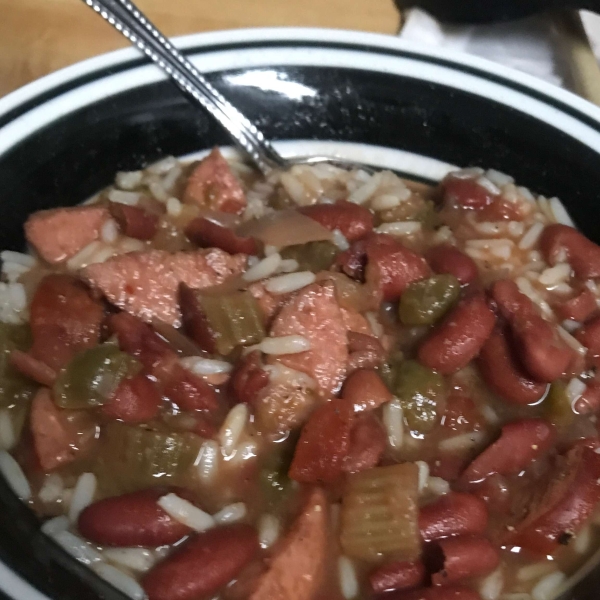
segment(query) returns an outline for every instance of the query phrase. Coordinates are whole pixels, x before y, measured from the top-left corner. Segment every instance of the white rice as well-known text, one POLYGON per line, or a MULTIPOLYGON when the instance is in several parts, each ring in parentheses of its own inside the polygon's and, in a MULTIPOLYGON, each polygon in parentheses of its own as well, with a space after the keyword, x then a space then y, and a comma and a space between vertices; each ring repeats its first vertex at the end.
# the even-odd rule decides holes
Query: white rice
POLYGON ((375 231, 379 233, 392 235, 395 236, 402 236, 411 235, 420 232, 422 228, 422 223, 415 221, 407 221, 403 222, 396 222, 384 223, 377 227, 375 231))
POLYGON ((335 229, 332 233, 332 242, 342 251, 348 250, 350 246, 349 242, 339 229, 335 229))
POLYGON ((551 210, 555 218, 556 222, 563 224, 568 226, 575 227, 575 224, 568 213, 561 201, 558 198, 554 197, 548 201, 551 210))
POLYGON ((129 191, 134 189, 142 183, 143 175, 143 171, 130 171, 128 172, 117 172, 115 179, 115 183, 121 190, 125 190, 129 191))
POLYGON ((429 477, 427 484, 427 490, 432 494, 437 496, 441 496, 446 494, 450 492, 450 486, 449 482, 439 477, 429 477))
POLYGON ((482 600, 498 600, 502 592, 504 585, 504 576, 502 568, 498 568, 493 572, 482 580, 479 587, 479 592, 482 600))
POLYGON ((567 332, 571 334, 578 330, 582 325, 582 323, 577 321, 571 320, 564 320, 561 324, 561 325, 567 332))
POLYGON ((181 202, 177 198, 173 197, 169 197, 166 202, 167 214, 171 217, 177 217, 181 215, 183 207, 181 202))
POLYGON ((72 271, 82 268, 88 264, 92 258, 103 246, 100 241, 97 240, 92 242, 83 248, 76 254, 69 259, 66 263, 67 268, 72 271))
POLYGON ((486 440, 486 433, 479 431, 474 431, 449 438, 441 441, 438 445, 439 449, 444 452, 457 452, 478 447, 486 440))
POLYGON ((212 516, 215 522, 219 524, 235 523, 245 518, 247 511, 246 504, 242 502, 238 502, 226 506, 212 516))
POLYGON ((392 448, 397 450, 401 448, 404 437, 404 420, 403 409, 399 399, 398 398, 394 398, 383 406, 383 422, 386 429, 389 444, 392 448))
POLYGON ((259 518, 258 525, 258 537, 261 548, 266 549, 271 547, 277 540, 280 534, 281 524, 278 518, 271 514, 264 514, 259 518))
POLYGON ((25 289, 23 285, 19 283, 4 283, 0 282, 0 322, 18 324, 24 321, 26 317, 25 310, 27 306, 27 299, 25 289))
POLYGON ((298 335, 291 335, 287 336, 265 338, 258 346, 263 353, 271 355, 276 355, 295 354, 307 351, 311 349, 310 341, 305 337, 298 335))
POLYGON ((30 267, 25 266, 19 263, 11 262, 3 262, 2 267, 2 279, 7 283, 17 283, 21 277, 21 276, 30 271, 30 267))
POLYGON ((516 573, 516 577, 518 581, 525 582, 532 581, 540 578, 556 570, 555 565, 551 562, 548 561, 544 562, 535 563, 519 568, 516 573))
POLYGON ((45 503, 51 503, 60 500, 64 491, 64 482, 62 477, 56 473, 50 473, 45 476, 44 481, 38 493, 39 500, 45 503))
POLYGON ((170 192, 172 192, 175 185, 182 173, 183 169, 178 165, 173 168, 163 177, 162 184, 164 189, 170 192))
POLYGON ((309 203, 310 199, 303 185, 297 177, 288 172, 286 173, 282 173, 280 179, 282 185, 287 193, 294 202, 299 205, 305 205, 309 203))
POLYGON ((145 592, 138 582, 133 578, 114 566, 103 563, 96 563, 91 566, 96 574, 126 595, 135 600, 144 600, 146 596, 145 592))
POLYGON ((11 450, 16 443, 16 438, 12 421, 9 409, 0 409, 0 449, 5 450, 11 450))
POLYGON ((451 176, 458 179, 470 179, 482 176, 486 173, 483 168, 477 167, 468 167, 466 168, 457 170, 451 172, 451 176))
POLYGON ((119 235, 119 231, 117 223, 112 219, 108 219, 103 225, 101 229, 100 236, 101 240, 106 243, 109 244, 115 243, 119 235))
POLYGON ((340 556, 338 559, 338 568, 340 588, 342 595, 346 600, 350 600, 356 597, 359 592, 359 584, 354 566, 351 560, 345 556, 340 556))
POLYGON ((45 534, 51 537, 62 531, 64 531, 68 529, 70 525, 70 521, 65 515, 61 515, 50 519, 43 523, 41 527, 41 531, 45 534))
POLYGON ((232 455, 248 422, 249 416, 248 405, 241 403, 232 408, 228 414, 218 433, 218 437, 222 451, 226 457, 232 455))
POLYGON ((276 272, 277 273, 292 273, 298 270, 299 264, 297 260, 293 259, 283 259, 280 264, 276 272))
POLYGON ((548 268, 543 271, 539 277, 539 282, 545 286, 553 286, 557 284, 568 280, 571 275, 571 266, 566 263, 560 263, 552 267, 548 268))
POLYGON ((51 538, 67 552, 79 561, 87 565, 102 561, 103 557, 94 547, 83 539, 67 530, 61 530, 56 533, 50 534, 51 538))
POLYGON ((296 291, 313 283, 316 279, 315 274, 309 271, 301 271, 303 272, 290 273, 270 278, 265 283, 265 289, 272 294, 284 294, 296 291))
POLYGON ((28 254, 13 251, 5 250, 0 252, 0 259, 4 263, 10 263, 24 267, 30 269, 35 266, 37 262, 35 258, 28 254))
POLYGON ((201 446, 198 457, 196 461, 197 469, 200 480, 205 484, 208 485, 213 481, 217 474, 219 466, 219 447, 217 442, 212 440, 207 440, 201 446))
POLYGON ((384 334, 384 330, 381 324, 378 319, 377 314, 371 311, 366 312, 364 316, 368 323, 374 336, 381 338, 384 334))
POLYGON ((513 237, 521 237, 524 233, 524 223, 519 221, 510 221, 507 228, 509 234, 513 237))
POLYGON ((228 460, 228 466, 238 466, 242 464, 248 464, 244 462, 258 456, 258 446, 256 441, 252 436, 248 436, 247 438, 237 444, 228 460))
POLYGON ((546 316, 553 316, 553 312, 549 305, 534 288, 530 282, 524 277, 518 277, 515 281, 520 291, 534 302, 546 316))
POLYGON ((499 424, 500 420, 497 414, 493 408, 490 405, 484 404, 479 407, 480 412, 486 421, 491 424, 495 425, 499 424))
POLYGON ((267 278, 274 274, 281 264, 282 259, 279 253, 276 252, 268 256, 246 271, 242 276, 243 279, 248 282, 252 282, 267 278))
POLYGON ((119 566, 123 566, 134 571, 142 573, 147 571, 155 564, 156 560, 154 553, 151 550, 143 548, 105 548, 102 553, 106 560, 119 566))
POLYGON ((423 461, 416 461, 415 463, 418 468, 418 489, 419 493, 423 492, 427 486, 429 477, 429 471, 430 473, 429 467, 427 463, 423 461))
POLYGON ((378 211, 390 210, 398 206, 403 202, 407 200, 411 197, 411 193, 408 187, 400 190, 394 194, 382 194, 373 199, 370 206, 373 210, 378 211))
POLYGON ((382 173, 376 173, 369 178, 366 182, 351 193, 348 197, 348 201, 357 204, 363 204, 376 192, 381 182, 382 173))
POLYGON ((132 206, 136 206, 139 202, 143 194, 136 192, 113 189, 108 192, 107 197, 109 201, 126 205, 132 206))
POLYGON ((488 169, 485 173, 485 177, 491 182, 497 186, 501 188, 509 184, 514 184, 514 178, 502 172, 498 171, 494 169, 488 169))
POLYGON ((4 450, 0 450, 0 472, 4 477, 7 483, 18 497, 24 501, 28 501, 31 497, 31 487, 23 471, 20 466, 10 454, 4 450))
POLYGON ((586 384, 577 378, 572 378, 567 385, 565 390, 568 397, 570 401, 572 408, 576 402, 582 395, 586 389, 586 384))
POLYGON ((146 171, 153 174, 162 175, 166 173, 175 167, 179 166, 179 161, 173 156, 168 156, 146 167, 146 171))
POLYGON ((574 337, 567 331, 561 326, 557 326, 557 331, 561 338, 576 352, 581 356, 585 356, 587 352, 586 348, 574 337))
POLYGON ((158 499, 157 503, 169 516, 194 530, 199 532, 204 531, 214 526, 215 522, 212 516, 195 506, 191 503, 173 493, 170 493, 158 499))
POLYGON ((491 182, 487 177, 479 177, 475 183, 494 196, 499 196, 501 192, 500 188, 496 184, 491 182))
POLYGON ((536 223, 532 225, 521 239, 518 245, 519 249, 526 250, 532 248, 538 241, 540 236, 544 229, 545 225, 542 223, 536 223))
POLYGON ((220 360, 203 358, 203 357, 192 356, 180 359, 180 364, 187 370, 198 375, 208 375, 225 373, 229 373, 234 369, 230 362, 220 360))
POLYGON ((590 549, 593 542, 592 532, 592 528, 589 524, 581 530, 576 536, 571 546, 574 551, 578 554, 582 555, 587 553, 590 549))
POLYGON ((96 476, 92 473, 82 473, 79 477, 76 483, 70 503, 68 516, 71 522, 76 522, 82 510, 88 506, 93 500, 96 491, 97 483, 96 476))
POLYGON ((558 589, 564 582, 566 579, 566 575, 560 571, 546 576, 541 579, 532 590, 531 595, 533 600, 552 600, 555 596, 558 589))

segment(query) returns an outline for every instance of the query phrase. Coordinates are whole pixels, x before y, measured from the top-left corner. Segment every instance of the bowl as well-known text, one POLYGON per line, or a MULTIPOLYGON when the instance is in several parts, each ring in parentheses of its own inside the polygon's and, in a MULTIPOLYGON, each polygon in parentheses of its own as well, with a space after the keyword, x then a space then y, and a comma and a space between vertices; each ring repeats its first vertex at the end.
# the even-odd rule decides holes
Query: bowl
MULTIPOLYGON (((476 58, 420 48, 389 37, 346 31, 307 29, 257 29, 194 35, 178 39, 177 43, 213 84, 259 125, 285 155, 330 154, 358 160, 426 182, 438 181, 452 165, 491 167, 513 175, 518 182, 542 194, 561 198, 579 227, 593 240, 600 241, 597 199, 600 186, 600 109, 565 91, 528 76, 476 58)), ((131 48, 88 60, 36 81, 0 100, 0 186, 1 200, 0 236, 2 249, 23 250, 22 224, 30 212, 80 202, 111 182, 115 171, 136 169, 165 155, 185 156, 229 141, 219 126, 181 97, 175 87, 131 48)), ((125 598, 40 533, 38 521, 0 478, 0 588, 14 598, 80 600, 125 598)), ((590 569, 563 599, 595 600, 600 590, 600 569, 590 569)))

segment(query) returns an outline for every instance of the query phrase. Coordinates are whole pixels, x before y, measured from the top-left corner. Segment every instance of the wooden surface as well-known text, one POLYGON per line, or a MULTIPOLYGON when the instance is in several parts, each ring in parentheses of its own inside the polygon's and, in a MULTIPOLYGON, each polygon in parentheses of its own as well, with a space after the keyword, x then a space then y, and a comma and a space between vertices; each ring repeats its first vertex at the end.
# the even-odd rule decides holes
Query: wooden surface
MULTIPOLYGON (((126 40, 79 0, 0 0, 0 96, 38 77, 79 60, 126 45, 126 40)), ((233 28, 269 26, 313 26, 353 29, 394 34, 399 28, 399 16, 391 0, 138 0, 138 4, 158 26, 169 35, 233 28)))

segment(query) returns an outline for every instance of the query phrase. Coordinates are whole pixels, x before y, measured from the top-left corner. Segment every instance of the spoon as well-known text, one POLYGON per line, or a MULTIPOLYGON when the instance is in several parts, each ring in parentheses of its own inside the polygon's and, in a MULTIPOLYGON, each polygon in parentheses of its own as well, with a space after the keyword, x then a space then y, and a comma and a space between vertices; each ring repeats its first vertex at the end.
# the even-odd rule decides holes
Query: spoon
POLYGON ((238 148, 244 151, 261 172, 266 175, 275 169, 286 170, 297 164, 307 164, 328 163, 346 169, 360 168, 372 171, 360 163, 322 156, 316 156, 287 159, 278 153, 257 126, 253 123, 234 106, 213 86, 202 76, 188 59, 172 45, 169 41, 133 3, 127 0, 82 0, 91 8, 122 34, 135 46, 144 53, 172 79, 189 99, 209 112, 227 131, 238 148))

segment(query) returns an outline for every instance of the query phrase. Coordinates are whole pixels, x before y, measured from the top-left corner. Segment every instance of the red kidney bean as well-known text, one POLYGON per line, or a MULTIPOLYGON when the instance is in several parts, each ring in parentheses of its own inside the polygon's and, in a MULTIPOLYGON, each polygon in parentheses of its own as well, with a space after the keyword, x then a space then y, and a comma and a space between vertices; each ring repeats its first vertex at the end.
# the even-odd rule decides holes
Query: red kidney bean
POLYGON ((186 542, 172 554, 153 568, 142 580, 142 585, 150 600, 196 600, 211 597, 233 579, 258 553, 260 549, 256 532, 250 525, 236 524, 216 528, 196 535, 186 542))
POLYGON ((339 230, 345 236, 348 241, 355 241, 363 237, 372 231, 373 227, 373 216, 370 210, 357 204, 342 200, 334 204, 318 204, 300 208, 299 212, 316 221, 330 231, 339 230))
POLYGON ((467 483, 473 483, 478 482, 493 474, 508 475, 517 474, 526 468, 535 460, 548 451, 553 445, 556 439, 556 429, 551 423, 543 419, 533 418, 509 423, 503 427, 499 439, 487 448, 471 463, 462 476, 462 480, 467 483))
POLYGON ((396 561, 385 564, 373 571, 369 577, 369 581, 372 589, 375 593, 380 593, 399 590, 405 590, 417 587, 424 584, 425 576, 425 567, 421 561, 396 561))
POLYGON ((588 322, 583 327, 576 331, 574 335, 579 342, 588 349, 589 353, 594 356, 600 356, 600 316, 588 322))
POLYGON ((563 320, 569 319, 580 322, 586 321, 597 309, 596 299, 593 293, 588 288, 584 288, 578 295, 554 307, 557 314, 563 320))
POLYGON ((464 579, 484 576, 496 569, 500 561, 499 553, 486 538, 477 536, 463 536, 465 537, 450 538, 437 542, 443 554, 444 560, 442 570, 432 575, 432 583, 436 586, 440 586, 458 582, 464 579))
POLYGON ((434 247, 429 250, 426 257, 433 271, 440 274, 451 274, 455 276, 462 285, 469 284, 478 278, 478 269, 473 259, 458 249, 448 244, 443 244, 434 247))
POLYGON ((545 228, 540 238, 540 247, 545 260, 552 265, 565 260, 570 264, 576 276, 581 279, 587 279, 600 277, 600 247, 588 239, 574 228, 560 224, 552 224, 545 228))
POLYGON ((157 214, 151 213, 137 206, 131 206, 118 203, 109 202, 109 210, 111 215, 117 222, 122 233, 127 236, 141 240, 149 240, 153 238, 158 229, 159 218, 157 214))
POLYGON ((384 453, 386 446, 387 436, 385 431, 379 421, 371 414, 365 414, 357 419, 353 425, 350 434, 350 439, 348 453, 344 458, 342 468, 343 472, 354 473, 372 468, 378 465, 384 453))
POLYGON ((238 401, 252 405, 257 400, 259 393, 269 384, 269 374, 262 368, 261 353, 257 350, 249 353, 241 359, 233 373, 231 379, 231 388, 235 397, 238 401))
POLYGON ((186 227, 184 231, 187 238, 194 244, 203 248, 219 248, 230 254, 244 253, 245 254, 254 255, 258 253, 259 246, 256 240, 250 237, 244 237, 237 235, 233 229, 223 226, 203 217, 198 217, 190 222, 186 227))
POLYGON ((378 595, 375 600, 481 600, 481 596, 476 591, 472 589, 460 586, 445 586, 443 587, 428 588, 407 592, 395 592, 378 595))
POLYGON ((378 374, 372 370, 361 369, 354 372, 347 378, 343 386, 341 395, 344 399, 352 404, 356 412, 367 411, 373 410, 391 400, 393 396, 378 374))
POLYGON ((49 387, 53 386, 57 375, 56 371, 43 362, 20 350, 13 350, 9 358, 11 366, 22 374, 43 386, 49 387))
POLYGON ((110 418, 119 419, 126 423, 141 423, 149 421, 157 416, 162 398, 155 384, 142 373, 122 382, 118 387, 109 402, 102 407, 103 414, 110 418))
POLYGON ((455 492, 451 492, 436 501, 421 508, 419 515, 419 528, 423 539, 428 542, 448 537, 472 534, 483 534, 487 528, 488 520, 488 510, 484 501, 471 494, 455 492))
POLYGON ((351 431, 354 420, 354 411, 352 405, 344 399, 335 399, 329 401, 314 411, 303 427, 295 451, 289 473, 290 478, 301 483, 310 483, 331 482, 335 481, 341 476, 345 458, 349 452, 351 431))
POLYGON ((511 510, 512 495, 511 490, 507 482, 505 477, 496 474, 488 477, 473 488, 473 492, 479 498, 483 500, 492 512, 499 514, 509 515, 511 510))
POLYGON ((337 255, 333 265, 349 277, 360 282, 364 282, 365 274, 365 269, 367 261, 366 244, 366 240, 359 240, 351 245, 349 249, 337 255))
POLYGON ((407 248, 390 236, 382 234, 375 234, 368 238, 366 247, 367 261, 365 272, 366 282, 376 290, 381 292, 384 300, 389 301, 398 300, 408 285, 413 282, 429 277, 431 271, 424 257, 407 248))
POLYGON ((99 341, 101 324, 104 318, 104 308, 100 301, 92 299, 87 288, 78 280, 71 276, 59 274, 51 274, 42 279, 34 295, 30 308, 30 322, 33 344, 30 353, 33 357, 43 362, 56 371, 64 367, 76 353, 96 345, 99 341))
POLYGON ((592 381, 586 384, 586 388, 580 397, 576 401, 573 408, 576 413, 581 414, 590 414, 600 412, 600 382, 596 381, 592 381))
POLYGON ((174 543, 192 532, 190 528, 170 517, 157 503, 158 499, 169 491, 163 489, 148 489, 105 499, 95 502, 83 510, 78 521, 78 529, 85 538, 97 544, 120 547, 138 546, 147 547, 155 547, 174 543))
POLYGON ((369 370, 379 367, 385 359, 386 352, 378 339, 373 336, 352 331, 348 331, 347 335, 348 339, 348 349, 349 355, 347 367, 348 375, 358 370, 365 369, 369 370))
POLYGON ((500 311, 509 322, 515 341, 515 345, 526 371, 537 381, 550 383, 564 374, 574 357, 574 353, 559 336, 554 326, 540 316, 533 302, 526 296, 520 292, 515 282, 511 280, 502 280, 496 282, 492 287, 492 295, 500 311))
POLYGON ((567 544, 594 512, 600 500, 600 457, 598 440, 583 440, 576 443, 566 454, 553 472, 554 477, 550 482, 542 499, 534 505, 528 516, 501 542, 525 548, 532 552, 544 555, 552 554, 561 544, 567 544))
POLYGON ((495 320, 494 312, 489 308, 483 295, 478 292, 465 296, 443 321, 435 327, 418 349, 418 357, 421 363, 445 375, 449 375, 465 367, 470 361, 476 357, 490 335, 494 326, 495 320))
POLYGON ((478 184, 476 178, 462 178, 456 177, 451 174, 444 179, 441 185, 443 193, 444 202, 460 206, 466 208, 480 210, 490 205, 494 200, 497 197, 484 187, 478 184))
POLYGON ((192 373, 178 364, 169 360, 168 373, 162 380, 164 394, 181 409, 185 411, 206 410, 211 412, 217 410, 219 406, 219 399, 213 387, 209 384, 201 377, 192 373))
POLYGON ((478 360, 478 364, 482 377, 490 389, 504 400, 512 404, 523 405, 531 404, 540 400, 546 391, 547 385, 533 380, 524 373, 520 365, 516 361, 509 343, 505 328, 496 326, 481 351, 478 360))

